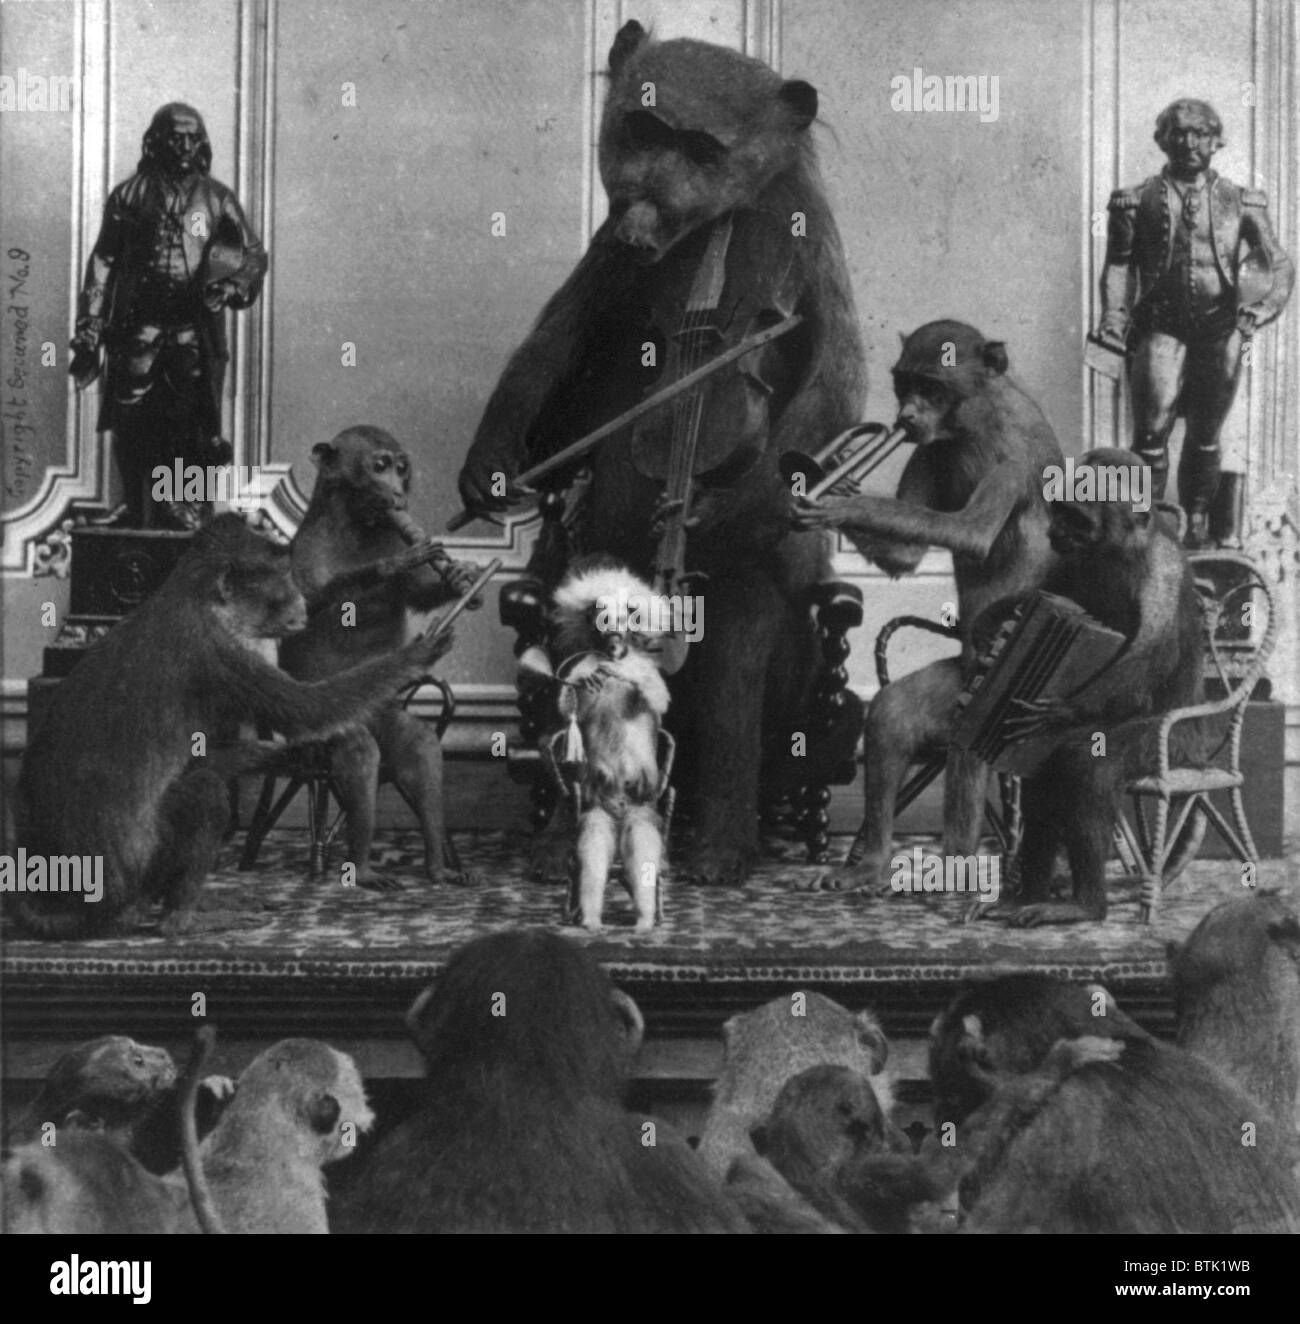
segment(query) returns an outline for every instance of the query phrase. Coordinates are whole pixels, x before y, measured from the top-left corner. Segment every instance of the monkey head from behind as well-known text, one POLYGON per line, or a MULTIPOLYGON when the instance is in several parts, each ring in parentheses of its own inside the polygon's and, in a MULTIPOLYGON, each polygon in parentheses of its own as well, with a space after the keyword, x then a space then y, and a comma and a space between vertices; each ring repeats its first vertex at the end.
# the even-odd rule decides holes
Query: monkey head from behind
POLYGON ((588 952, 566 937, 543 930, 489 934, 462 947, 408 1014, 408 1027, 426 1062, 427 1078, 419 1110, 379 1139, 335 1211, 334 1230, 357 1232, 667 1232, 744 1230, 743 1220, 686 1146, 665 1139, 646 1144, 648 1120, 625 1110, 622 1102, 629 1070, 644 1031, 642 1017, 631 998, 614 987, 588 952))
POLYGON ((1208 913, 1182 946, 1171 942, 1168 951, 1174 986, 1178 1044, 1215 1065, 1281 1119, 1300 1129, 1300 924, 1295 905, 1280 893, 1260 890, 1223 902, 1208 913))
POLYGON ((956 1151, 965 1170, 960 1183, 966 1231, 1063 1233, 1294 1232, 1300 1229, 1300 1192, 1290 1172, 1296 1139, 1260 1105, 1198 1056, 1151 1038, 1120 1011, 1104 989, 1034 976, 1016 976, 988 981, 964 991, 936 1021, 931 1040, 931 1074, 936 1096, 936 1126, 956 1125, 956 1151))

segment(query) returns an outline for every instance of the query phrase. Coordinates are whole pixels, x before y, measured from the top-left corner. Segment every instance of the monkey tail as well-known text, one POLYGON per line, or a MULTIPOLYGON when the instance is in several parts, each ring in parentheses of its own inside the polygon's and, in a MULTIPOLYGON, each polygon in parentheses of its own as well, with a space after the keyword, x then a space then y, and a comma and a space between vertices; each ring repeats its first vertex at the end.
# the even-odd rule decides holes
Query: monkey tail
POLYGON ((204 1233, 222 1234, 226 1231, 213 1202, 200 1159, 196 1120, 196 1102, 199 1082, 215 1045, 215 1029, 209 1025, 198 1029, 195 1048, 187 1068, 180 1101, 182 1136, 182 1163, 191 1199, 200 1227, 204 1233))

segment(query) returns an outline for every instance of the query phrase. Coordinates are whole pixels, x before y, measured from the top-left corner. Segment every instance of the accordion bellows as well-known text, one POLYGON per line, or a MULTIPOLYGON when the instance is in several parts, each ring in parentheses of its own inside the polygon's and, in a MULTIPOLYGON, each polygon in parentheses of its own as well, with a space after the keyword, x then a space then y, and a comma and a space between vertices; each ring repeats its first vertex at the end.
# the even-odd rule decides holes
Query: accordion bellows
POLYGON ((1097 622, 1072 600, 1037 590, 1002 625, 989 647, 980 655, 957 705, 953 744, 975 754, 997 770, 1021 776, 1032 774, 1060 742, 1060 733, 1048 733, 1014 741, 1005 730, 1015 700, 1066 698, 1081 689, 1113 660, 1127 642, 1124 635, 1097 622))

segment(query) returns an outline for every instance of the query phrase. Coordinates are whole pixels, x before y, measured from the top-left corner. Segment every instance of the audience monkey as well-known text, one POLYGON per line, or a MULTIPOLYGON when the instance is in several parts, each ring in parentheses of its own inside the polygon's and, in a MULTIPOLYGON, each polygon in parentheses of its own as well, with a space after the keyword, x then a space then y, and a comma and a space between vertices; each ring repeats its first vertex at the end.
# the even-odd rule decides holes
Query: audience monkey
POLYGON ((553 594, 553 652, 561 661, 557 683, 559 709, 570 720, 571 746, 564 761, 580 768, 575 787, 564 788, 577 799, 577 887, 569 915, 591 932, 601 929, 604 890, 616 854, 622 858, 624 884, 635 903, 637 931, 652 929, 658 915, 663 857, 662 822, 658 808, 669 770, 660 765, 661 724, 669 703, 668 690, 647 645, 657 606, 652 589, 613 558, 592 555, 575 563, 553 594))
POLYGON ((818 992, 794 992, 732 1018, 724 1025, 724 1061, 701 1137, 699 1153, 707 1168, 720 1180, 726 1177, 736 1157, 757 1157, 750 1132, 769 1117, 783 1083, 805 1069, 825 1064, 842 1065, 868 1078, 883 1115, 888 1116, 892 1108, 892 1084, 885 1070, 889 1045, 875 1017, 868 1011, 853 1013, 818 992))
MULTIPOLYGON (((143 901, 162 899, 164 932, 171 935, 197 926, 200 885, 214 863, 231 815, 226 775, 196 753, 196 743, 243 719, 265 723, 293 738, 323 737, 363 718, 402 685, 417 680, 450 645, 450 634, 431 632, 387 656, 378 657, 313 684, 299 683, 262 658, 258 645, 302 629, 307 618, 303 597, 291 580, 288 552, 257 535, 237 515, 222 515, 203 529, 159 590, 94 646, 55 691, 47 717, 27 746, 18 787, 18 839, 31 856, 102 856, 104 896, 92 906, 77 894, 25 892, 14 896, 13 915, 25 929, 44 938, 88 937, 127 927, 143 901)), ((206 927, 229 920, 206 915, 206 927)), ((256 766, 258 755, 249 750, 247 766, 256 766)))
POLYGON ((134 1150, 137 1129, 155 1113, 161 1101, 169 1101, 178 1076, 172 1057, 166 1050, 137 1043, 126 1036, 112 1035, 75 1046, 61 1055, 49 1070, 37 1096, 8 1137, 10 1145, 40 1139, 44 1125, 51 1124, 61 1133, 66 1128, 102 1131, 125 1149, 134 1150))
POLYGON ((183 1082, 179 1101, 185 1174, 163 1179, 151 1174, 109 1133, 70 1127, 59 1131, 52 1144, 29 1142, 7 1155, 0 1174, 0 1207, 4 1232, 70 1235, 141 1232, 159 1234, 224 1231, 199 1164, 194 1109, 199 1080, 213 1047, 212 1030, 201 1031, 183 1082))
MULTIPOLYGON (((906 338, 893 372, 901 425, 917 447, 904 470, 894 499, 864 494, 836 501, 793 497, 792 519, 797 529, 841 529, 865 555, 893 577, 914 571, 929 545, 951 550, 957 589, 958 627, 966 654, 975 617, 996 600, 1039 587, 1053 560, 1048 541, 1049 509, 1043 493, 1043 468, 1064 461, 1051 427, 1037 404, 1007 376, 1006 348, 964 323, 946 320, 926 324, 906 338)), ((956 657, 933 663, 884 687, 870 704, 865 725, 865 852, 859 864, 831 869, 809 885, 838 891, 887 885, 896 795, 907 770, 923 750, 948 742, 953 709, 962 687, 962 660, 956 657)), ((944 854, 969 856, 976 848, 989 770, 971 755, 950 751, 945 785, 944 854)))
MULTIPOLYGON (((318 472, 312 498, 291 547, 293 577, 307 599, 307 628, 283 641, 279 661, 290 676, 316 682, 399 649, 410 639, 409 613, 427 611, 468 591, 479 569, 470 563, 454 561, 416 526, 407 510, 412 477, 411 461, 402 446, 387 432, 365 425, 351 427, 311 450, 318 472)), ((433 727, 389 699, 364 722, 352 725, 329 742, 332 783, 344 810, 348 849, 358 886, 381 891, 399 886, 376 869, 370 860, 380 766, 389 769, 399 792, 417 815, 424 841, 427 873, 432 882, 474 882, 461 868, 445 828, 442 749, 433 727)))
POLYGON ((357 1139, 374 1123, 363 1085, 352 1058, 315 1039, 290 1039, 279 1042, 256 1057, 239 1077, 234 1096, 198 1155, 214 1207, 226 1229, 234 1233, 325 1233, 329 1230, 322 1165, 350 1156, 357 1139))
POLYGON ((1219 1068, 1248 1094, 1269 1107, 1278 1120, 1300 1129, 1300 921, 1293 906, 1276 893, 1257 892, 1220 904, 1208 913, 1183 945, 1170 944, 1169 955, 1174 984, 1179 1045, 1219 1068))
POLYGON ((1289 1171, 1296 1141, 1260 1106, 1195 1055, 1151 1039, 1122 1014, 1103 990, 1032 975, 982 983, 960 995, 932 1028, 931 1072, 936 1094, 936 1124, 956 1123, 967 1172, 961 1183, 966 1231, 1090 1233, 1300 1231, 1300 1193, 1289 1171))
POLYGON ((868 1079, 844 1066, 828 1064, 807 1069, 784 1082, 768 1121, 750 1132, 756 1148, 809 1203, 828 1219, 850 1232, 908 1232, 914 1212, 941 1197, 942 1187, 923 1162, 909 1154, 910 1146, 888 1122, 868 1079))
POLYGON ((622 1097, 644 1024, 633 1000, 613 987, 589 953, 565 936, 543 931, 515 931, 482 936, 460 949, 411 1010, 407 1021, 426 1062, 427 1080, 421 1109, 378 1140, 335 1213, 336 1232, 719 1232, 747 1230, 744 1220, 691 1151, 623 1108, 622 1097))

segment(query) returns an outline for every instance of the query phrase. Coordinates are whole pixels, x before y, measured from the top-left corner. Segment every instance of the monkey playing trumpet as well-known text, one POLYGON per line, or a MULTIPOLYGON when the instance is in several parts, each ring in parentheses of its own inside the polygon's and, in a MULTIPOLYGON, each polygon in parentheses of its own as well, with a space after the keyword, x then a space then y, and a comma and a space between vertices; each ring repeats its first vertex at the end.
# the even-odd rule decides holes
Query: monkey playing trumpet
POLYGON ((592 554, 576 561, 552 594, 553 656, 562 659, 554 669, 540 649, 531 649, 520 658, 521 669, 534 677, 543 676, 556 685, 558 710, 568 723, 543 749, 565 794, 575 797, 578 866, 565 917, 592 932, 601 929, 604 892, 616 856, 622 859, 624 883, 635 905, 637 931, 650 931, 661 914, 660 874, 664 855, 665 817, 660 814, 661 800, 671 813, 670 775, 675 744, 661 725, 669 703, 668 690, 656 662, 655 637, 661 633, 652 588, 613 557, 592 554))

